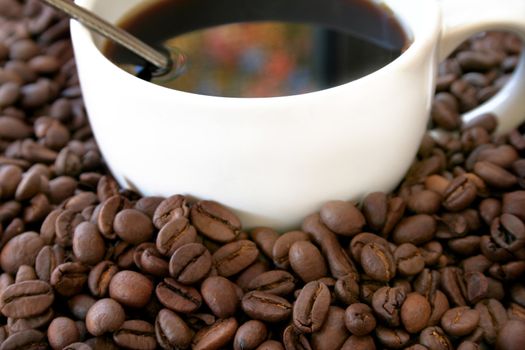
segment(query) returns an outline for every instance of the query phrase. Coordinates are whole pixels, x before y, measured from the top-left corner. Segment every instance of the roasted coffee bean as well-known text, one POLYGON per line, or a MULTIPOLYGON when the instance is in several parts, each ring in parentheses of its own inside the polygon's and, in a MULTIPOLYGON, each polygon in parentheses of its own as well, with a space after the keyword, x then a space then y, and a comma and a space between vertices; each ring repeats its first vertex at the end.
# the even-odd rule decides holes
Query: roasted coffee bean
POLYGON ((304 241, 308 241, 309 239, 308 235, 304 232, 300 231, 291 231, 282 235, 274 242, 272 251, 272 255, 274 263, 277 267, 285 269, 289 268, 290 264, 289 259, 289 252, 291 247, 295 242, 304 241))
POLYGON ((164 277, 168 276, 169 272, 169 264, 156 248, 155 244, 145 242, 136 247, 133 256, 133 260, 138 268, 142 271, 149 274, 159 277, 164 277))
POLYGON ((460 211, 467 208, 473 202, 477 195, 477 189, 475 185, 469 179, 466 175, 462 175, 457 177, 452 181, 450 183, 446 189, 443 195, 444 196, 443 205, 447 210, 454 211, 460 211))
POLYGON ((203 299, 213 313, 215 315, 219 318, 225 318, 233 316, 235 313, 239 304, 239 298, 237 297, 235 285, 226 278, 219 276, 213 276, 203 280, 201 287, 201 294, 203 299))
POLYGON ((444 331, 448 334, 452 336, 458 337, 467 335, 471 333, 478 326, 480 315, 478 311, 465 306, 462 307, 458 307, 448 310, 443 316, 441 320, 441 325, 444 331))
POLYGON ((349 335, 344 323, 345 311, 342 309, 334 306, 330 306, 326 319, 322 327, 319 331, 312 334, 311 340, 312 348, 322 350, 333 350, 340 349, 348 337, 349 335))
POLYGON ((325 284, 315 281, 313 281, 306 284, 301 291, 293 307, 293 325, 299 330, 304 333, 312 333, 318 331, 322 326, 329 310, 330 304, 330 292, 325 284))
POLYGON ((285 350, 285 349, 282 344, 282 343, 279 342, 274 340, 267 340, 257 347, 256 350, 285 350))
POLYGON ((53 271, 56 267, 64 262, 65 258, 65 253, 63 248, 57 245, 52 246, 46 246, 42 247, 35 260, 35 271, 39 279, 44 281, 49 282, 53 271))
POLYGON ((189 223, 188 219, 184 217, 180 217, 165 224, 159 232, 157 236, 156 243, 157 248, 162 255, 171 256, 177 249, 186 244, 195 243, 197 239, 197 233, 194 227, 189 223))
POLYGON ((66 297, 75 295, 81 292, 88 278, 87 274, 89 270, 85 265, 75 262, 66 262, 56 267, 51 274, 50 282, 56 292, 66 297))
POLYGON ((140 320, 129 320, 124 322, 118 330, 114 332, 113 337, 114 342, 120 347, 128 349, 133 349, 154 350, 157 346, 154 327, 150 323, 140 320))
POLYGON ((166 278, 156 286, 155 292, 158 299, 165 307, 174 311, 184 313, 191 313, 198 309, 202 303, 202 298, 198 291, 194 288, 180 284, 171 278, 166 278))
POLYGON ((257 259, 259 252, 256 246, 253 242, 246 240, 241 240, 226 244, 214 253, 212 257, 214 266, 216 267, 218 273, 224 277, 228 277, 238 273, 249 266, 257 259))
POLYGON ((393 255, 397 265, 397 271, 401 274, 407 276, 417 275, 419 273, 424 269, 425 265, 425 261, 418 248, 410 243, 402 244, 396 248, 393 255))
POLYGON ((233 346, 234 350, 251 350, 255 349, 266 340, 268 333, 267 327, 262 322, 255 320, 250 320, 245 323, 239 327, 235 335, 233 346))
POLYGON ((6 339, 1 343, 0 349, 4 350, 33 349, 46 349, 47 345, 45 339, 45 334, 39 331, 31 329, 27 329, 17 333, 12 334, 6 339))
POLYGON ((74 255, 78 261, 87 265, 94 265, 103 260, 105 253, 105 244, 104 240, 100 234, 96 225, 89 222, 83 222, 76 227, 74 232, 72 246, 74 255))
POLYGON ((276 240, 280 237, 278 233, 274 230, 270 228, 264 227, 259 227, 252 230, 250 234, 252 240, 256 243, 258 247, 269 259, 273 260, 273 246, 276 240))
POLYGON ((0 255, 0 266, 3 271, 13 274, 15 274, 20 266, 25 265, 33 266, 35 262, 37 255, 44 245, 44 242, 40 236, 35 232, 29 231, 16 236, 9 240, 2 249, 0 255))
POLYGON ((370 336, 360 336, 352 335, 345 341, 346 342, 342 345, 341 350, 374 350, 376 349, 373 338, 370 336))
POLYGON ((512 253, 504 248, 499 246, 492 238, 492 237, 488 235, 483 235, 485 236, 481 236, 480 247, 482 254, 490 260, 496 262, 501 262, 508 261, 512 259, 512 253))
POLYGON ((513 350, 522 349, 525 345, 525 322, 512 320, 506 323, 504 327, 499 331, 496 342, 495 347, 498 350, 513 350))
MULTIPOLYGON (((208 273, 212 266, 212 258, 208 250, 201 243, 189 243, 178 248, 171 257, 169 264, 169 274, 179 282, 185 284, 193 284, 204 278, 208 273)), ((165 228, 170 224, 169 223, 163 227, 165 228)))
POLYGON ((47 336, 50 344, 53 349, 62 349, 68 345, 76 342, 80 341, 80 334, 78 329, 74 321, 66 317, 58 317, 53 320, 50 324, 47 331, 47 336))
POLYGON ((407 205, 409 209, 418 214, 433 214, 437 213, 441 205, 441 195, 433 191, 427 190, 424 190, 411 194, 408 200, 407 205))
POLYGON ((183 349, 188 348, 192 341, 193 333, 181 317, 169 309, 161 309, 158 314, 155 323, 155 333, 158 344, 164 349, 183 349))
POLYGON ((97 220, 97 224, 99 229, 101 233, 105 238, 112 239, 116 238, 117 235, 114 230, 113 223, 117 213, 124 209, 131 207, 131 205, 127 199, 119 195, 114 195, 102 203, 100 209, 97 220))
POLYGON ((150 239, 153 233, 153 225, 150 218, 143 213, 135 209, 124 209, 116 214, 113 223, 113 231, 123 240, 132 244, 139 244, 150 239))
POLYGON ((467 304, 464 297, 465 293, 465 287, 463 279, 463 273, 460 268, 452 267, 446 267, 440 271, 441 279, 441 287, 443 291, 447 296, 450 301, 455 305, 460 306, 464 306, 467 304))
POLYGON ((389 247, 389 243, 383 238, 377 235, 370 233, 364 232, 355 236, 352 240, 350 244, 350 251, 353 259, 358 263, 360 263, 362 249, 366 244, 373 243, 384 246, 385 247, 389 247))
POLYGON ((192 206, 190 214, 193 225, 197 228, 197 230, 207 237, 215 241, 222 242, 229 242, 235 239, 240 233, 241 227, 241 223, 237 216, 228 209, 217 202, 211 201, 201 201, 192 206))
POLYGON ((329 229, 337 234, 345 236, 353 236, 361 231, 366 222, 365 223, 365 218, 361 212, 357 209, 353 203, 342 201, 329 201, 322 206, 320 212, 321 220, 329 229))
POLYGON ((376 231, 380 231, 383 227, 385 223, 388 210, 388 200, 386 194, 381 192, 375 192, 366 196, 363 201, 363 213, 369 226, 376 231))
POLYGON ((283 270, 273 270, 271 271, 263 272, 250 281, 247 285, 247 290, 255 290, 283 296, 292 293, 295 287, 295 280, 293 276, 289 273, 283 270))
POLYGON ((348 330, 353 334, 357 336, 363 336, 368 334, 372 332, 376 326, 376 320, 373 313, 371 308, 367 305, 362 303, 354 303, 347 308, 345 312, 345 324, 348 330))
POLYGON ((400 314, 401 321, 403 325, 408 332, 413 334, 419 332, 425 328, 428 324, 431 314, 431 305, 425 297, 418 293, 409 293, 406 298, 401 307, 400 314))
POLYGON ((148 303, 152 294, 154 286, 150 279, 139 273, 127 270, 118 272, 112 277, 109 286, 109 293, 111 298, 126 306, 138 308, 143 307, 148 303), (131 294, 130 291, 134 291, 131 294))
POLYGON ((518 217, 522 220, 525 220, 525 191, 516 191, 503 194, 502 208, 501 209, 503 213, 513 214, 518 217))
POLYGON ((481 238, 478 236, 468 236, 460 238, 454 239, 448 241, 448 247, 455 253, 459 255, 465 255, 472 256, 479 253, 480 247, 481 238))
MULTIPOLYGON (((435 101, 432 105, 431 113, 432 121, 438 126, 447 130, 454 130, 460 126, 460 116, 457 110, 452 108, 442 101, 435 101)), ((450 77, 455 78, 455 75, 450 77)))
POLYGON ((433 239, 436 229, 436 220, 431 216, 425 214, 421 214, 402 219, 397 225, 393 233, 392 239, 396 244, 409 243, 416 245, 420 245, 433 239))
POLYGON ((83 220, 82 216, 78 213, 72 210, 63 210, 56 218, 55 225, 56 243, 65 248, 70 247, 72 243, 74 232, 76 228, 83 220))
POLYGON ((160 230, 166 224, 171 221, 180 217, 188 217, 189 213, 189 210, 185 196, 179 195, 175 195, 161 201, 156 208, 153 215, 153 222, 156 228, 160 230))
POLYGON ((107 298, 98 300, 89 310, 86 316, 86 325, 88 332, 95 336, 99 336, 107 332, 113 332, 118 330, 125 321, 125 311, 119 303, 112 299, 107 298))
POLYGON ((106 296, 109 290, 110 281, 111 281, 113 277, 118 271, 117 265, 110 261, 105 260, 101 262, 92 268, 89 273, 88 280, 88 286, 90 291, 94 296, 98 297, 102 297, 106 296))
POLYGON ((387 328, 382 326, 378 326, 375 330, 375 335, 379 342, 388 348, 397 349, 401 349, 407 345, 410 340, 410 335, 404 330, 399 328, 395 329, 387 328))
POLYGON ((85 320, 88 311, 91 307, 96 301, 94 298, 86 294, 79 294, 68 300, 68 306, 71 313, 75 317, 80 320, 85 320))
POLYGON ((350 305, 358 302, 360 294, 360 289, 359 285, 355 279, 355 277, 351 275, 347 275, 338 279, 334 287, 334 292, 337 299, 345 305, 350 305))
POLYGON ((304 219, 302 226, 303 231, 309 233, 320 247, 328 263, 331 274, 334 278, 339 278, 348 275, 352 275, 357 276, 357 271, 353 263, 338 241, 335 234, 332 232, 321 223, 319 214, 312 214, 304 219))
POLYGON ((283 335, 284 348, 288 350, 311 350, 312 347, 306 336, 298 331, 291 325, 284 330, 283 335))
POLYGON ((517 182, 517 178, 512 174, 506 170, 499 166, 490 162, 486 161, 480 161, 475 163, 474 168, 474 172, 481 178, 489 185, 494 187, 503 189, 513 187, 517 182))
POLYGON ((52 288, 47 282, 35 280, 31 280, 12 284, 7 287, 0 296, 1 304, 1 312, 5 317, 24 318, 35 316, 40 314, 50 307, 54 300, 54 294, 52 288))
POLYGON ((235 318, 229 318, 220 320, 208 327, 203 329, 196 333, 192 343, 192 349, 197 350, 217 350, 225 347, 234 337, 238 327, 238 324, 235 318))
POLYGON ((256 262, 251 265, 239 274, 235 282, 242 290, 248 290, 248 286, 254 278, 255 278, 259 275, 269 270, 269 264, 265 261, 261 260, 257 260, 256 262))
POLYGON ((492 222, 490 230, 492 238, 499 246, 513 252, 517 251, 525 246, 525 225, 519 218, 511 214, 504 214, 499 217, 495 218, 492 222))
POLYGON ((269 293, 257 291, 253 291, 244 295, 241 305, 244 312, 249 316, 254 319, 267 322, 279 322, 288 319, 292 313, 292 306, 286 299, 269 293))
POLYGON ((400 324, 400 314, 401 308, 406 298, 406 293, 402 288, 398 287, 391 288, 389 287, 382 287, 373 294, 372 305, 373 309, 377 315, 391 327, 398 327, 400 324))
POLYGON ((382 245, 374 243, 368 243, 362 248, 360 259, 361 266, 367 275, 373 279, 378 281, 387 282, 395 276, 396 268, 396 263, 390 249, 382 245))
POLYGON ((289 253, 289 260, 292 270, 306 283, 321 278, 327 275, 327 267, 324 259, 317 247, 310 242, 306 241, 297 241, 290 246, 289 253))
POLYGON ((445 312, 450 308, 449 302, 447 298, 444 293, 439 290, 429 299, 432 308, 432 312, 428 324, 431 325, 438 325, 440 320, 445 312))
POLYGON ((421 333, 419 337, 419 342, 430 350, 452 350, 453 347, 449 338, 445 334, 441 328, 437 327, 429 327, 424 329, 421 333))
POLYGON ((489 344, 494 344, 496 340, 498 333, 503 326, 507 323, 508 319, 506 312, 502 304, 498 301, 494 299, 486 299, 476 304, 475 308, 479 313, 479 325, 482 330, 483 337, 485 341, 489 344))

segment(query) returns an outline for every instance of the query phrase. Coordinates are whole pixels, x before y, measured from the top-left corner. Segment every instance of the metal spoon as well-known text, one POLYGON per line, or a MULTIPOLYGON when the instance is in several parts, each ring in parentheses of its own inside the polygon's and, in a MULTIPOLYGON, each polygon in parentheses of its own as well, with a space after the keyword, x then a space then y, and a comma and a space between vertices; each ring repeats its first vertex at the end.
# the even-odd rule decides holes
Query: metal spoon
POLYGON ((167 75, 173 78, 183 72, 186 61, 186 57, 181 51, 171 47, 167 52, 160 52, 136 37, 87 10, 68 0, 41 0, 44 2, 65 13, 72 18, 75 19, 90 29, 111 40, 125 47, 157 68, 152 74, 156 76, 167 75))

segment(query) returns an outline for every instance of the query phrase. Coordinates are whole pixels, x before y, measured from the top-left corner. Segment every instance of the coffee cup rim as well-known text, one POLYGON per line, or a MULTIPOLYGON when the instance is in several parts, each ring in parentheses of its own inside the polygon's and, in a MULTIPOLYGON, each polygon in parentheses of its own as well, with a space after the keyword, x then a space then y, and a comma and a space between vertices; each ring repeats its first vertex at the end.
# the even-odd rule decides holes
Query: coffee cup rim
MULTIPOLYGON (((394 70, 407 69, 417 61, 418 53, 425 50, 431 50, 435 48, 434 42, 439 31, 437 29, 441 19, 441 13, 436 0, 416 1, 417 6, 429 6, 425 9, 427 16, 434 16, 432 21, 429 17, 416 32, 414 25, 410 23, 413 19, 402 16, 396 11, 392 9, 405 32, 410 43, 408 47, 395 59, 384 66, 356 79, 332 87, 299 94, 265 97, 235 97, 208 95, 178 90, 166 87, 143 80, 122 69, 104 55, 99 46, 95 42, 95 36, 90 30, 73 20, 71 22, 71 34, 73 42, 81 40, 84 51, 89 50, 98 63, 112 66, 121 79, 129 80, 130 84, 138 84, 142 87, 160 94, 178 95, 182 98, 205 99, 208 104, 211 100, 244 103, 250 103, 250 101, 265 102, 307 98, 320 97, 358 85, 370 80, 379 79, 394 70)), ((386 3, 387 7, 392 3, 396 5, 404 3, 413 5, 413 0, 381 0, 380 3, 386 3)), ((74 0, 81 6, 92 9, 94 2, 102 0, 74 0)))

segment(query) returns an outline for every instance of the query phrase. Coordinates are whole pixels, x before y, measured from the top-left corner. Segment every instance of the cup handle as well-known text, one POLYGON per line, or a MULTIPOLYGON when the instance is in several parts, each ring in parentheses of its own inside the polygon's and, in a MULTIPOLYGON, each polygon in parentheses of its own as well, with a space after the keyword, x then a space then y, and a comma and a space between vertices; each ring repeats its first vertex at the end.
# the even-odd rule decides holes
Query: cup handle
MULTIPOLYGON (((525 44, 525 0, 442 0, 441 4, 443 17, 441 37, 438 54, 439 62, 443 61, 463 42, 476 33, 492 30, 503 30, 516 33, 525 44)), ((462 116, 463 121, 468 121, 483 113, 490 112, 495 113, 499 122, 497 132, 504 133, 516 127, 525 120, 525 46, 524 44, 519 63, 511 79, 500 92, 483 104, 462 116)))

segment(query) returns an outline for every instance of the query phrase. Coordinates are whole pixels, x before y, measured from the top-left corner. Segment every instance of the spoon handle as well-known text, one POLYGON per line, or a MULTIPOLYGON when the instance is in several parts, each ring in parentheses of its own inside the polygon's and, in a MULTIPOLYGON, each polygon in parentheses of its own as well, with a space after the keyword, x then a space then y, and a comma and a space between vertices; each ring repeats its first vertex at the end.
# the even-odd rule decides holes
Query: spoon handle
POLYGON ((75 4, 74 2, 66 0, 42 0, 46 3, 67 14, 95 32, 116 42, 163 70, 166 70, 177 67, 171 67, 172 62, 167 55, 162 53, 125 31, 113 25, 96 15, 75 4))

